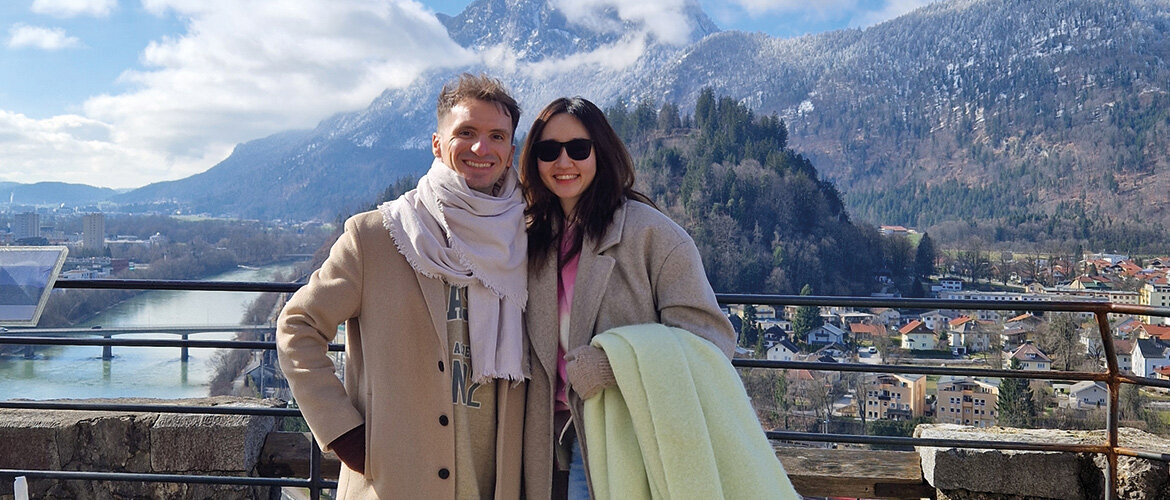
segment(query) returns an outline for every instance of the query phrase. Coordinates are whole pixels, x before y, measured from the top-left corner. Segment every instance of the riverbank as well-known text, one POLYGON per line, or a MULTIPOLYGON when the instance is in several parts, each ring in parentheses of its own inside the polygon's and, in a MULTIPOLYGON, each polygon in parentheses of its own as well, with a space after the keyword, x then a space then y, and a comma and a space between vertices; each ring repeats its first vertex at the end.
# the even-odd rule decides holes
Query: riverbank
MULTIPOLYGON (((181 361, 179 347, 113 347, 113 359, 103 360, 101 346, 43 346, 30 360, 18 355, 0 359, 0 400, 12 398, 40 399, 90 397, 200 397, 208 395, 210 383, 217 371, 216 355, 233 351, 213 348, 190 348, 188 362, 181 361)), ((155 290, 138 294, 77 325, 81 328, 100 325, 105 328, 189 325, 223 325, 249 322, 249 307, 263 294, 258 292, 192 291, 155 290)), ((284 265, 252 270, 238 269, 205 278, 218 281, 274 281, 276 275, 286 276, 293 271, 293 266, 284 265)), ((207 332, 189 335, 192 340, 234 340, 235 332, 207 332)), ((178 339, 175 334, 131 334, 124 338, 161 339, 178 339)))

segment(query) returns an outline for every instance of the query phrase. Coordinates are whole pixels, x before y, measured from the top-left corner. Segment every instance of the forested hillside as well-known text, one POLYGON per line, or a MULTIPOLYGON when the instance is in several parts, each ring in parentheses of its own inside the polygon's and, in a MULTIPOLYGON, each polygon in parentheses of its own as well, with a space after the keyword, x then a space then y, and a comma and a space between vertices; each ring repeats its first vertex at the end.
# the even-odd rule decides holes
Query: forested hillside
POLYGON ((693 115, 681 115, 677 105, 643 102, 629 110, 621 101, 606 113, 628 144, 638 163, 638 187, 692 234, 698 245, 714 289, 724 292, 798 293, 805 284, 811 285, 816 294, 867 295, 875 286, 874 276, 884 265, 883 240, 874 227, 852 224, 833 183, 821 179, 815 167, 804 157, 787 146, 787 125, 775 115, 759 115, 728 96, 717 97, 709 87, 701 93, 693 115))
POLYGON ((1155 252, 1148 236, 1160 234, 1170 217, 1170 140, 1170 65, 1170 3, 1165 0, 956 0, 934 3, 893 20, 862 30, 847 30, 789 39, 775 39, 759 34, 723 32, 709 36, 648 80, 651 84, 633 94, 637 99, 676 95, 681 106, 690 108, 701 86, 712 86, 761 112, 778 113, 789 125, 790 143, 818 165, 823 177, 835 180, 855 218, 881 224, 900 224, 925 229, 940 223, 977 222, 978 233, 1050 245, 1074 238, 1096 248, 1155 252))

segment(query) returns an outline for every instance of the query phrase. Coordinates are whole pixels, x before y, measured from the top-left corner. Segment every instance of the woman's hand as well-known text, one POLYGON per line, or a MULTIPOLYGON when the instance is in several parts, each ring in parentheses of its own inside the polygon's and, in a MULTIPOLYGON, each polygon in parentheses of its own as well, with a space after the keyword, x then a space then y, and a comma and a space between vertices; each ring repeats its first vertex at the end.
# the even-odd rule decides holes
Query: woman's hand
POLYGON ((566 368, 566 373, 570 387, 579 394, 582 399, 589 399, 608 387, 616 385, 616 380, 613 373, 612 368, 604 351, 591 345, 582 345, 565 354, 566 368))

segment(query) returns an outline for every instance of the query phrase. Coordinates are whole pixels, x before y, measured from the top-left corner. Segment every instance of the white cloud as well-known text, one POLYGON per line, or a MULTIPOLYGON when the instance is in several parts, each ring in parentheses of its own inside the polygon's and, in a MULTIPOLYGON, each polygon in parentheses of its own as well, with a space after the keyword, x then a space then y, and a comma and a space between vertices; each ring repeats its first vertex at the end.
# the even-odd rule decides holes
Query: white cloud
POLYGON ((645 51, 646 45, 646 36, 627 37, 615 43, 602 47, 590 52, 574 54, 558 60, 544 60, 529 64, 524 67, 524 71, 534 78, 541 79, 560 72, 567 72, 576 67, 587 66, 599 67, 610 70, 619 70, 634 64, 645 51))
POLYGON ((514 51, 506 45, 487 47, 479 56, 497 75, 516 72, 534 79, 550 78, 561 73, 572 73, 582 66, 617 71, 630 67, 642 57, 652 42, 681 45, 689 41, 694 28, 686 11, 687 0, 645 0, 641 2, 631 2, 620 0, 552 0, 554 7, 562 12, 569 21, 597 33, 621 35, 617 40, 588 52, 574 53, 564 57, 523 63, 514 51))
POLYGON ((6 166, 19 163, 24 172, 34 168, 42 181, 50 171, 53 179, 123 188, 181 178, 206 170, 227 156, 235 144, 290 129, 309 128, 336 112, 365 108, 384 89, 407 86, 423 71, 439 66, 474 63, 477 58, 450 40, 444 28, 423 6, 408 0, 144 0, 143 5, 156 15, 174 15, 186 23, 186 33, 153 41, 141 54, 142 68, 125 71, 120 78, 129 91, 92 97, 83 104, 83 116, 69 119, 105 129, 103 140, 91 140, 57 122, 64 116, 38 122, 9 113, 6 118, 10 132, 24 126, 40 132, 22 134, 18 145, 0 138, 0 164, 6 165, 0 179, 17 180, 6 166), (54 168, 35 167, 39 157, 54 168), (112 173, 130 171, 133 176, 112 173))
POLYGON ((164 158, 156 152, 127 148, 110 141, 111 127, 107 124, 77 115, 63 115, 41 120, 32 119, 23 115, 0 110, 0 159, 5 167, 0 173, 0 180, 21 182, 44 181, 50 180, 85 183, 98 186, 125 187, 140 185, 134 177, 140 174, 147 176, 160 174, 150 171, 152 165, 164 165, 164 158), (134 174, 119 174, 123 165, 136 165, 134 174))
MULTIPOLYGON (((596 13, 608 10, 615 11, 619 19, 641 26, 644 33, 652 35, 662 42, 673 44, 682 44, 688 41, 689 36, 694 27, 690 23, 685 11, 687 0, 644 0, 633 2, 625 0, 554 0, 554 6, 563 11, 567 19, 597 31, 612 32, 623 28, 604 24, 604 18, 596 13)), ((638 38, 634 33, 629 39, 638 38)))
POLYGON ((10 37, 6 45, 10 48, 33 48, 52 51, 78 47, 82 45, 80 40, 76 37, 68 36, 62 28, 47 28, 16 23, 9 28, 10 37))
POLYGON ((117 4, 117 0, 35 0, 30 8, 31 12, 59 17, 72 17, 86 15, 97 17, 107 17, 117 4))

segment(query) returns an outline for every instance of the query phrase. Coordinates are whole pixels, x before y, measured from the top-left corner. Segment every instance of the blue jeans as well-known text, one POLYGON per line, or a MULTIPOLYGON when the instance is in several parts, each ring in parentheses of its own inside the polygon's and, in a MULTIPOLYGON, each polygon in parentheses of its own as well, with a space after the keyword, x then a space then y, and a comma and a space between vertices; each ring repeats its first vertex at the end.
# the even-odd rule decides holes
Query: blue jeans
POLYGON ((571 461, 570 461, 567 498, 570 500, 590 500, 588 483, 585 471, 581 448, 578 439, 574 439, 572 447, 571 461))

